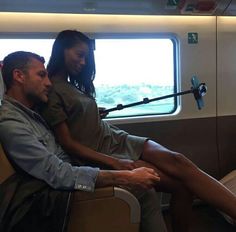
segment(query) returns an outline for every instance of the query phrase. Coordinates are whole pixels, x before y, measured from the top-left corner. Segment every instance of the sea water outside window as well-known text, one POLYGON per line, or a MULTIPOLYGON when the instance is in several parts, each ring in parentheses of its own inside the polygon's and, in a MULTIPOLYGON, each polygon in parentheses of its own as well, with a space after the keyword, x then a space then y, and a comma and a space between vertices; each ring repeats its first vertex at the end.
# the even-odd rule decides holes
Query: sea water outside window
MULTIPOLYGON (((174 93, 176 86, 176 80, 177 76, 176 71, 176 43, 170 38, 160 38, 122 38, 96 39, 95 44, 96 77, 94 82, 96 90, 96 99, 98 106, 107 108, 107 109, 115 107, 118 104, 126 105, 134 102, 141 101, 146 97, 150 99, 174 93)), ((34 52, 44 57, 47 63, 50 57, 53 39, 0 39, 0 61, 8 54, 12 52, 21 50, 34 52)), ((112 118, 127 117, 166 114, 173 113, 177 107, 175 97, 167 99, 133 107, 118 111, 111 112, 108 117, 112 118)))

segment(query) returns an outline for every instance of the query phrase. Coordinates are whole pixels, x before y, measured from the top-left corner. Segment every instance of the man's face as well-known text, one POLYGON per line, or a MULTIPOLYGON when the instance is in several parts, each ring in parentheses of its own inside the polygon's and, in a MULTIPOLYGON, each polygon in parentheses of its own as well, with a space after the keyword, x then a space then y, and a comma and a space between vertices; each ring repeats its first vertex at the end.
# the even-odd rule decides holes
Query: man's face
POLYGON ((48 101, 48 97, 49 91, 51 87, 51 83, 48 77, 48 75, 47 71, 44 66, 44 64, 36 59, 32 58, 28 65, 28 69, 27 71, 23 73, 24 77, 24 83, 23 87, 24 89, 24 93, 28 100, 32 102, 33 103, 42 102, 46 103, 48 101))

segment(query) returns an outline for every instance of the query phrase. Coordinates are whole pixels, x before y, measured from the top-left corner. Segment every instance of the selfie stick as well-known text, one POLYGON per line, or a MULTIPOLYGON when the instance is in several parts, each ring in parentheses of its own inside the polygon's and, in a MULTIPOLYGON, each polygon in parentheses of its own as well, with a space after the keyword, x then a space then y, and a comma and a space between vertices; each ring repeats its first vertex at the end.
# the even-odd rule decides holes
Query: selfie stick
POLYGON ((192 86, 190 90, 185 91, 172 94, 159 97, 151 99, 147 98, 145 98, 141 101, 125 105, 119 104, 115 107, 101 111, 100 113, 102 114, 106 114, 113 111, 122 110, 126 108, 127 108, 143 104, 146 104, 155 101, 163 100, 164 99, 174 97, 191 93, 193 94, 197 104, 199 110, 203 108, 204 106, 204 102, 202 97, 206 94, 207 90, 207 87, 205 83, 199 83, 199 82, 196 76, 193 76, 191 79, 192 86))

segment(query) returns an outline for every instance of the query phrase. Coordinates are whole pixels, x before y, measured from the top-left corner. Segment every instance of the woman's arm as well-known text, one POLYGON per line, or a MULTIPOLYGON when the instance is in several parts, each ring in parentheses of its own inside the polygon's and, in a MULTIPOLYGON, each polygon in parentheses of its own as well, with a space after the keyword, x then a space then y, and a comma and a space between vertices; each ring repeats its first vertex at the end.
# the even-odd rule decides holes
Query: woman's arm
POLYGON ((81 159, 89 161, 98 164, 107 166, 113 169, 122 170, 131 170, 135 168, 136 167, 134 163, 130 160, 123 160, 112 157, 99 152, 97 152, 81 144, 76 140, 72 137, 68 127, 66 121, 64 121, 54 126, 54 132, 58 141, 67 153, 72 154, 81 159))

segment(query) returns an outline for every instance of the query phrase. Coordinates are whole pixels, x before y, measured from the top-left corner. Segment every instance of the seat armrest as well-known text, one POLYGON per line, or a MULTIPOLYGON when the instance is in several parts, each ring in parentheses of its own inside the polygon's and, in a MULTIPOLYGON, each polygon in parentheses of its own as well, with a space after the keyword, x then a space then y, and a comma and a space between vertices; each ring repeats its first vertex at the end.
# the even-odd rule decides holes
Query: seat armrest
POLYGON ((140 216, 140 212, 141 212, 139 203, 135 196, 126 190, 116 187, 107 187, 105 188, 98 188, 92 193, 76 191, 72 194, 71 207, 69 215, 68 229, 67 232, 74 232, 78 231, 89 232, 97 231, 108 232, 121 232, 119 231, 128 232, 139 232, 140 216))
POLYGON ((84 201, 89 200, 102 198, 115 196, 114 195, 114 188, 112 187, 105 187, 103 188, 96 188, 94 192, 78 191, 75 192, 75 194, 73 194, 73 200, 77 202, 80 201, 84 201))
POLYGON ((131 223, 138 223, 140 222, 141 214, 141 210, 140 205, 136 197, 131 193, 124 189, 116 187, 114 187, 114 196, 125 201, 129 206, 130 208, 130 219, 131 223))

